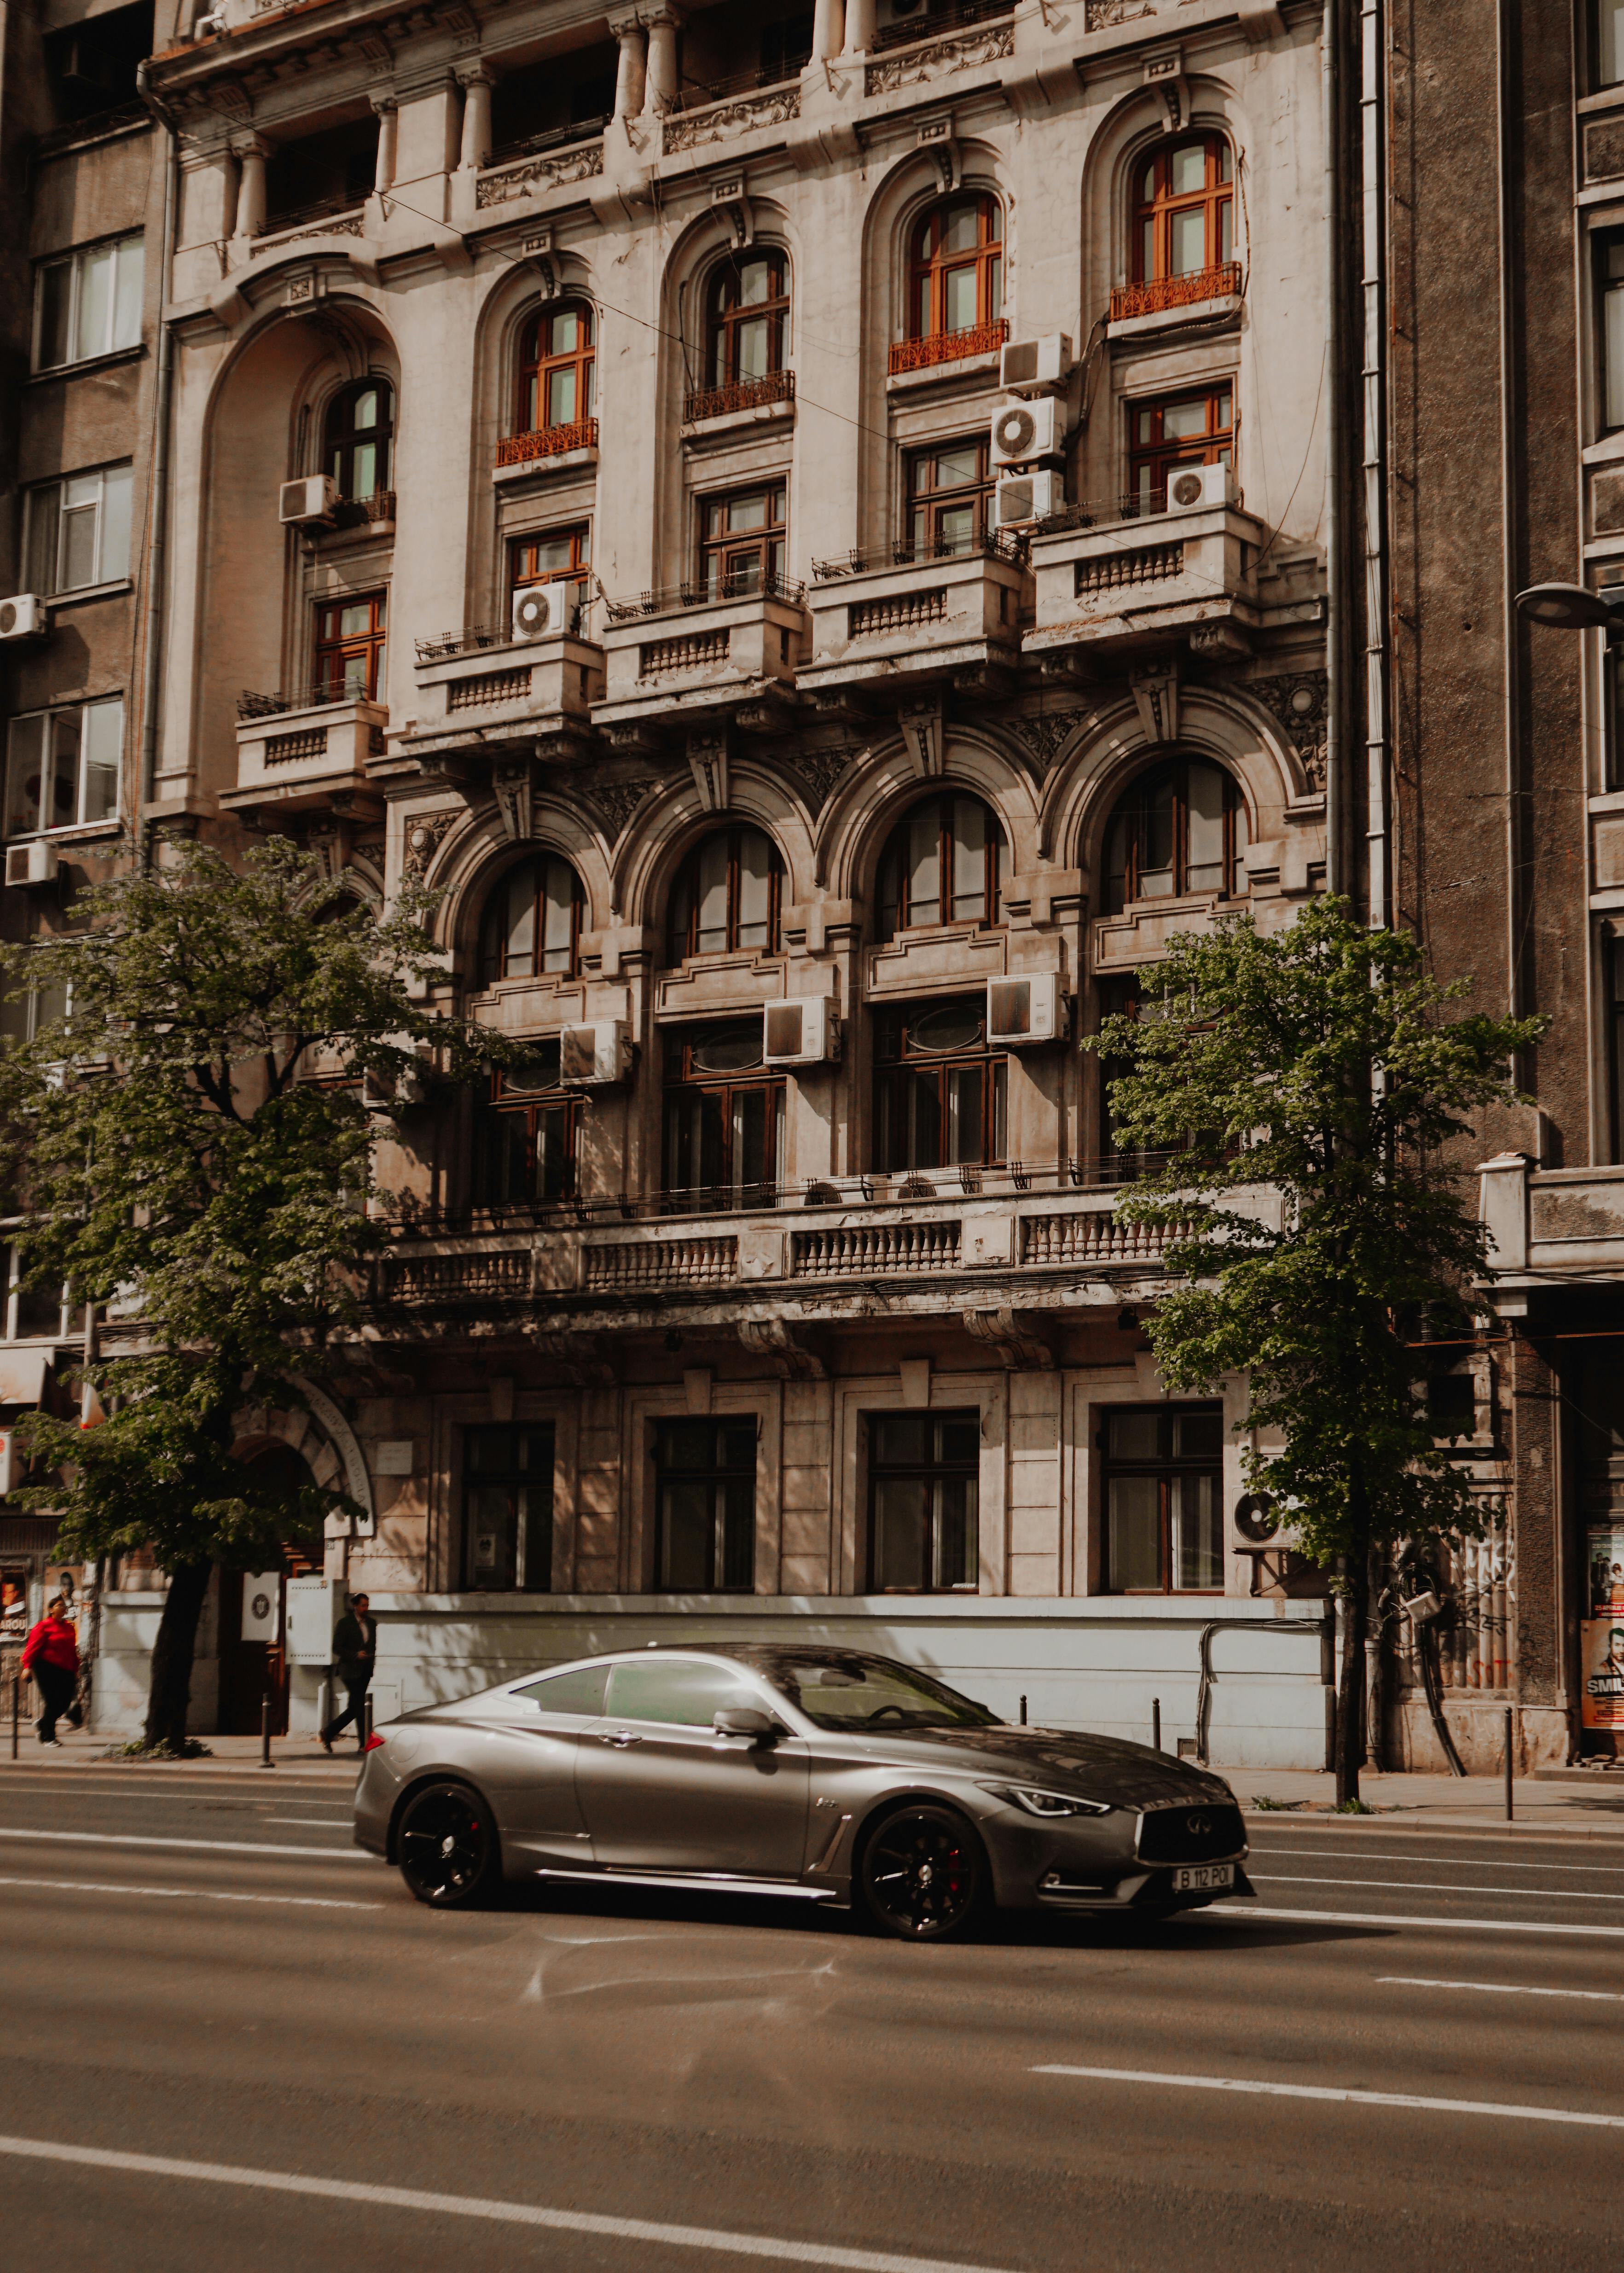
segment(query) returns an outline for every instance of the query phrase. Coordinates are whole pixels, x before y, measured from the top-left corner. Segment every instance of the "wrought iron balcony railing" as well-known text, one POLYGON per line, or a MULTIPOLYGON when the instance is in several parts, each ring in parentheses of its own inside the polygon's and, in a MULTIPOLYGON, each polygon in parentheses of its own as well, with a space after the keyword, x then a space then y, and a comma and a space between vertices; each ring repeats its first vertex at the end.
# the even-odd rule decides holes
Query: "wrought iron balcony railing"
POLYGON ((780 371, 756 378, 688 393, 685 397, 682 416, 685 424, 778 403, 794 401, 796 375, 792 371, 780 371))
POLYGON ((578 450, 598 447, 598 421, 596 416, 503 438, 498 441, 495 463, 503 467, 560 457, 578 450))
POLYGON ((889 352, 888 374, 901 374, 994 352, 1006 343, 1009 328, 1007 319, 1002 319, 953 333, 936 334, 892 343, 889 352))
POLYGON ((1113 288, 1109 319, 1113 322, 1163 312, 1239 294, 1242 284, 1241 264, 1232 261, 1186 274, 1113 288))
POLYGON ((628 596, 605 597, 604 604, 610 622, 619 624, 685 610, 716 606, 756 598, 775 598, 798 604, 804 600, 806 588, 803 582, 771 573, 721 578, 713 582, 700 579, 628 596))

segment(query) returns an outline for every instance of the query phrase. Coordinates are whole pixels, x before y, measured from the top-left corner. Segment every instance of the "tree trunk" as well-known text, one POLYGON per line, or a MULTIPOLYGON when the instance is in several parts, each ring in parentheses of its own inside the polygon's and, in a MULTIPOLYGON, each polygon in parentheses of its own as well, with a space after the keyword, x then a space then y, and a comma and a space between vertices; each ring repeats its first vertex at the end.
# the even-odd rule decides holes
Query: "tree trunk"
POLYGON ((1339 1807, 1359 1798, 1359 1775, 1365 1755, 1365 1691, 1367 1676, 1366 1650, 1370 1604, 1368 1502, 1360 1469, 1356 1465, 1350 1477, 1350 1550, 1344 1559, 1343 1583, 1344 1617, 1335 1745, 1335 1802, 1339 1807))
POLYGON ((143 1742, 149 1748, 166 1746, 177 1753, 184 1750, 197 1632, 212 1568, 210 1560, 178 1564, 172 1572, 151 1660, 149 1696, 143 1742))

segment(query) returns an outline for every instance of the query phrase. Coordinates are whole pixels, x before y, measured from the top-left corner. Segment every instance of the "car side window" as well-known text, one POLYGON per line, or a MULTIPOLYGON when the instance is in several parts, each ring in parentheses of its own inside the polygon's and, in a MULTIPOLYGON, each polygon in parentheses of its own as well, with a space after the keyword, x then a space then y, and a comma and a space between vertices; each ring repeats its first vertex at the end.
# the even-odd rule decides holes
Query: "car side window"
POLYGON ((580 1667, 540 1679, 513 1692, 545 1713, 582 1717, 597 1717, 602 1715, 609 1668, 601 1665, 580 1667))
POLYGON ((613 1718, 671 1723, 710 1729, 718 1709, 763 1706, 760 1692, 744 1676, 727 1668, 695 1662, 652 1660, 619 1663, 613 1668, 609 1692, 609 1715, 613 1718))

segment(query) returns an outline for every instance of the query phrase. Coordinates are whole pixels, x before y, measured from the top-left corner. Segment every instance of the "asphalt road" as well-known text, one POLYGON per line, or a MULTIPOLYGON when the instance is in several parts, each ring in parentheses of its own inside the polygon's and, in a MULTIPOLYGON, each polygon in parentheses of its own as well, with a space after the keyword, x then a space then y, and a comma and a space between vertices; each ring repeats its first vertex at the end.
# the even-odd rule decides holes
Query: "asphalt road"
POLYGON ((658 1894, 528 1894, 477 1916, 434 1916, 349 1843, 346 1788, 330 1778, 0 1769, 0 1954, 8 2057, 0 2065, 0 2183, 9 2262, 91 2273, 223 2267, 396 2273, 404 2266, 665 2273, 767 2262, 1034 2273, 1220 2273, 1220 2269, 1499 2269, 1624 2262, 1624 1841, 1508 1837, 1265 1818, 1252 1823, 1256 1902, 1147 1929, 1044 1918, 1002 1924, 966 1947, 914 1949, 869 1937, 830 1915, 658 1894))

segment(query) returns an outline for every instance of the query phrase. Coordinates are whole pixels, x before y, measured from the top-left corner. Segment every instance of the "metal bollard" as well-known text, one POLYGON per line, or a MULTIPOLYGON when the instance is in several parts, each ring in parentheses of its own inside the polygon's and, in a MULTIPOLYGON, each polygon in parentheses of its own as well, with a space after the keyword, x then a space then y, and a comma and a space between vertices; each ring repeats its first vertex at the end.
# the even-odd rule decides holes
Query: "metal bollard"
POLYGON ((1159 1752, 1162 1749, 1162 1716, 1160 1698, 1154 1698, 1153 1701, 1152 1715, 1153 1726, 1152 1731, 1153 1749, 1159 1752))
POLYGON ((1019 1699, 1019 1725, 1024 1726, 1027 1725, 1027 1699, 1026 1695, 1022 1693, 1019 1699))
POLYGON ((1504 1712, 1505 1736, 1504 1744, 1505 1819, 1508 1823, 1514 1821, 1514 1709, 1508 1706, 1504 1712))
POLYGON ((262 1696, 260 1766, 268 1768, 274 1766, 271 1754, 272 1688, 268 1658, 262 1696))
POLYGON ((11 1758, 15 1762, 19 1758, 21 1676, 20 1672, 14 1672, 11 1687, 11 1758))

